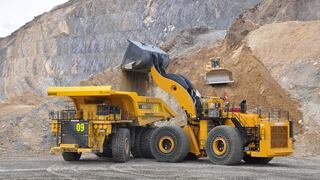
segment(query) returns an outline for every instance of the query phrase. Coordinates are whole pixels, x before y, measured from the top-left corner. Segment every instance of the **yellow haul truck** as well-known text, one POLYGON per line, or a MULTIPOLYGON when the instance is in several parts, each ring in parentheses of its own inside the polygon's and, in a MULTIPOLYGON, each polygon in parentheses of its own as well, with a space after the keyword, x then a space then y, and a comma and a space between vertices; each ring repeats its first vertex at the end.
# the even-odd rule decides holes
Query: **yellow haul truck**
POLYGON ((136 157, 152 157, 151 151, 149 146, 151 138, 151 134, 154 130, 153 123, 157 121, 165 120, 169 120, 176 115, 161 99, 152 97, 139 96, 134 92, 113 91, 110 86, 95 86, 91 87, 48 87, 48 96, 62 96, 69 97, 75 106, 70 106, 62 111, 50 112, 51 126, 51 153, 61 153, 65 161, 74 161, 79 160, 82 153, 94 153, 98 156, 112 157, 115 162, 127 162, 130 158, 130 152, 136 157))
MULTIPOLYGON (((152 154, 157 161, 173 162, 180 161, 186 158, 191 159, 195 159, 208 156, 211 161, 215 164, 238 164, 242 159, 247 163, 268 163, 273 157, 290 155, 293 151, 292 144, 293 131, 292 124, 289 120, 289 116, 281 111, 277 111, 276 117, 272 111, 264 115, 260 110, 256 113, 248 113, 246 109, 246 101, 242 102, 240 108, 231 108, 224 98, 218 97, 202 97, 187 78, 178 74, 169 74, 164 71, 169 63, 169 56, 159 48, 147 44, 129 40, 129 45, 126 52, 121 66, 123 70, 141 73, 151 73, 154 82, 165 91, 175 97, 177 101, 185 112, 187 116, 187 125, 182 127, 172 126, 167 126, 156 128, 152 134, 150 145, 152 154)), ((198 67, 190 67, 190 73, 192 73, 192 68, 198 67)))

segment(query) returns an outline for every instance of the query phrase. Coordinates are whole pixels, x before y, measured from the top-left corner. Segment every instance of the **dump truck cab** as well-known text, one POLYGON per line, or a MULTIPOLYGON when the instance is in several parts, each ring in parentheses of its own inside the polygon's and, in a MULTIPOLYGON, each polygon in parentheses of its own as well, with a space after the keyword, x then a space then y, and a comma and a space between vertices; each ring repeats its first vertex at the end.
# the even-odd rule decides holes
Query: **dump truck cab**
POLYGON ((48 96, 64 96, 69 98, 72 102, 68 107, 60 111, 50 111, 51 127, 51 153, 62 153, 64 159, 68 161, 79 160, 82 153, 90 152, 102 156, 113 157, 115 162, 124 162, 130 159, 130 151, 137 154, 141 155, 141 149, 148 149, 148 147, 140 147, 142 143, 136 141, 141 139, 141 136, 153 129, 152 127, 154 122, 171 120, 176 114, 160 99, 152 97, 140 96, 134 92, 128 92, 112 90, 111 86, 94 86, 90 87, 48 87, 48 96), (140 138, 136 138, 139 133, 140 138))

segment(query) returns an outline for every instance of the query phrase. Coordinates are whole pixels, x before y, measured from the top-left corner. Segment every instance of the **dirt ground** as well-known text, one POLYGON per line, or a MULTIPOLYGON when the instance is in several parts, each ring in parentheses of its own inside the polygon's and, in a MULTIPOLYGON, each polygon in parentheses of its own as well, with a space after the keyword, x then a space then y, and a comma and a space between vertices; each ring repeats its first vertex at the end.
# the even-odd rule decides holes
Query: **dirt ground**
POLYGON ((257 166, 244 164, 245 163, 235 166, 225 166, 213 165, 206 159, 202 159, 195 161, 186 161, 179 163, 164 163, 156 162, 151 159, 132 159, 127 163, 113 163, 109 158, 98 158, 93 155, 87 154, 78 162, 66 162, 62 160, 61 156, 45 155, 40 155, 36 156, 32 155, 19 156, 13 155, 4 155, 0 156, 0 179, 238 179, 251 179, 317 179, 320 174, 320 156, 305 158, 296 158, 292 157, 286 158, 275 158, 270 164, 257 166))

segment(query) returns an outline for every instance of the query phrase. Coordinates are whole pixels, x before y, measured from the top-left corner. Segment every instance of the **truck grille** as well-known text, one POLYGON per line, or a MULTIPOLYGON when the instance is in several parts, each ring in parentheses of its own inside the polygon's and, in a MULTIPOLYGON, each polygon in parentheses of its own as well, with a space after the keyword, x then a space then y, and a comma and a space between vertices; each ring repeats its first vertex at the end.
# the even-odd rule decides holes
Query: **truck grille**
POLYGON ((87 121, 79 120, 62 120, 61 123, 61 143, 64 144, 78 144, 80 148, 81 147, 87 147, 88 145, 88 123, 87 121))
POLYGON ((271 129, 271 148, 284 148, 288 147, 288 127, 286 126, 272 126, 271 129))

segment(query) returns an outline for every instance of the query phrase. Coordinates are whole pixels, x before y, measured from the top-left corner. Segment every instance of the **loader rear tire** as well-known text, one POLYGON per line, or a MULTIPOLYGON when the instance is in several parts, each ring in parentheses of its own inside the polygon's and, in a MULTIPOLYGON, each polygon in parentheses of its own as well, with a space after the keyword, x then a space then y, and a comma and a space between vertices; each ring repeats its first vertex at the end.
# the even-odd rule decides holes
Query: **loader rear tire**
POLYGON ((145 130, 145 128, 139 127, 137 127, 136 130, 135 135, 134 146, 131 150, 131 152, 134 158, 141 158, 143 157, 141 145, 141 140, 142 134, 145 130))
POLYGON ((248 164, 267 164, 274 158, 259 157, 250 157, 252 156, 245 155, 243 158, 244 161, 248 164))
POLYGON ((244 154, 243 151, 243 139, 240 133, 236 128, 229 126, 221 125, 223 126, 218 126, 214 128, 209 132, 208 137, 206 143, 206 151, 209 158, 212 163, 222 165, 231 165, 238 164, 240 163, 242 159, 244 154))
POLYGON ((151 152, 151 136, 155 129, 156 128, 152 128, 148 127, 142 132, 141 139, 141 143, 140 141, 142 156, 145 158, 154 158, 151 152))
POLYGON ((123 128, 121 128, 117 130, 117 132, 113 135, 112 140, 112 155, 113 161, 118 163, 122 163, 126 162, 130 160, 130 133, 129 129, 123 128))
POLYGON ((189 152, 189 142, 187 136, 182 129, 178 126, 166 126, 158 128, 153 132, 151 140, 152 144, 151 145, 151 150, 152 154, 157 161, 164 162, 178 162, 184 160, 189 152))
POLYGON ((72 152, 63 152, 62 155, 64 160, 67 161, 76 161, 80 160, 81 154, 82 153, 72 152))

